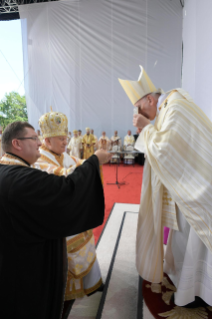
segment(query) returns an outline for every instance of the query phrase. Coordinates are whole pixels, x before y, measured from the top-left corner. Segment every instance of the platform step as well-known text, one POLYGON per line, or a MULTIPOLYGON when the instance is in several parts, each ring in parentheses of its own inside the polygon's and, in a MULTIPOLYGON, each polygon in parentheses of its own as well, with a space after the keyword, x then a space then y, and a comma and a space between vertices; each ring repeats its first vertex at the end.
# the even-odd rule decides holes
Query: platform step
POLYGON ((109 319, 114 318, 119 319, 130 319, 128 318, 136 319, 137 315, 138 284, 138 280, 139 278, 135 266, 135 239, 138 213, 130 212, 125 212, 120 227, 114 251, 105 284, 105 288, 101 300, 96 319, 109 319))
POLYGON ((135 319, 151 319, 153 318, 148 309, 143 301, 142 294, 140 287, 142 279, 139 279, 135 266, 135 245, 137 221, 139 205, 131 204, 115 204, 113 208, 97 245, 97 256, 100 266, 103 280, 105 284, 105 288, 103 292, 98 292, 89 297, 85 297, 81 299, 77 299, 74 304, 68 317, 68 319, 135 319))

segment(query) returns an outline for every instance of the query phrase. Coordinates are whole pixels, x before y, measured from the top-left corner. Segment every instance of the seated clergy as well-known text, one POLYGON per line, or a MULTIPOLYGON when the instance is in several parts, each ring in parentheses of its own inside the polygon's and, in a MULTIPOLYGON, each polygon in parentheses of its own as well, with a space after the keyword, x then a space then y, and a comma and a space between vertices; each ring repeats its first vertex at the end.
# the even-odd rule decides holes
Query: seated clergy
MULTIPOLYGON (((131 135, 131 130, 128 130, 128 134, 125 136, 124 141, 124 150, 127 151, 133 152, 132 151, 134 150, 134 146, 135 140, 133 135, 131 135)), ((127 153, 124 156, 124 163, 127 164, 133 164, 134 162, 134 160, 135 156, 133 154, 127 153)))
MULTIPOLYGON (((122 144, 121 139, 118 135, 118 131, 115 131, 114 134, 115 135, 111 137, 111 151, 114 152, 120 152, 121 150, 121 146, 122 144)), ((111 163, 120 162, 120 154, 114 153, 111 159, 111 163)))
MULTIPOLYGON (((66 301, 83 297, 84 295, 88 295, 99 289, 102 285, 102 280, 97 258, 96 259, 95 244, 92 229, 66 238, 68 258, 68 274, 65 298, 66 301)), ((72 173, 76 167, 80 166, 84 161, 72 156, 70 156, 64 151, 67 144, 67 136, 68 122, 67 118, 64 114, 57 112, 51 112, 43 115, 39 120, 39 124, 45 140, 43 145, 40 148, 41 157, 37 161, 38 168, 52 174, 62 176, 62 175, 66 176, 72 173), (55 125, 50 124, 48 123, 55 123, 55 125)), ((77 136, 77 130, 73 133, 77 136)))
POLYGON ((76 130, 73 131, 74 136, 71 139, 67 147, 68 150, 70 155, 75 157, 80 158, 80 153, 82 146, 81 140, 79 139, 78 135, 78 131, 76 130))
MULTIPOLYGON (((60 145, 58 155, 46 149, 46 156, 43 160, 43 171, 31 167, 40 156, 39 147, 41 143, 33 127, 28 122, 13 122, 6 127, 2 135, 2 147, 5 153, 0 162, 0 192, 1 196, 0 207, 0 288, 0 318, 5 319, 13 318, 22 319, 60 319, 63 307, 65 289, 67 282, 67 249, 65 237, 73 238, 72 245, 77 235, 74 234, 86 234, 89 252, 90 272, 96 263, 91 264, 95 253, 93 244, 89 244, 91 239, 89 229, 99 226, 103 222, 104 216, 104 202, 103 191, 99 171, 99 165, 108 161, 111 155, 99 150, 72 173, 66 177, 46 173, 45 167, 49 167, 50 172, 60 175, 68 173, 68 169, 61 167, 63 163, 68 167, 71 159, 67 154, 59 155, 66 146, 66 136, 62 134, 67 132, 60 127, 64 125, 65 118, 59 114, 51 119, 43 130, 61 137, 49 139, 49 144, 60 145), (65 136, 65 142, 61 139, 65 136), (102 158, 105 153, 106 157, 102 158)), ((87 284, 88 289, 85 293, 90 293, 96 278, 97 286, 101 284, 100 275, 97 265, 93 278, 87 284)), ((79 262, 77 278, 81 276, 82 267, 86 268, 84 264, 79 262)), ((76 277, 75 294, 81 288, 76 277)), ((84 236, 79 236, 77 244, 85 242, 84 236)), ((68 276, 76 276, 68 270, 68 276)), ((85 289, 84 276, 81 283, 85 289)), ((87 246, 83 253, 88 254, 87 246)), ((69 258, 69 269, 72 262, 69 258)), ((74 159, 70 164, 75 165, 74 159)))
POLYGON ((108 137, 106 136, 106 132, 104 131, 103 130, 102 135, 99 139, 98 145, 99 147, 99 149, 108 150, 109 150, 110 146, 110 141, 108 137))

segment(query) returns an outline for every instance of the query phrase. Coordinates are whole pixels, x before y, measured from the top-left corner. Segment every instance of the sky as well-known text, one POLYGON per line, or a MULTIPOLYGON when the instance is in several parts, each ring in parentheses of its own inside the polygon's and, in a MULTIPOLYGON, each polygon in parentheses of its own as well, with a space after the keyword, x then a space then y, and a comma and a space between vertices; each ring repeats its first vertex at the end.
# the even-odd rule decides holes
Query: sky
POLYGON ((16 91, 21 95, 25 95, 24 84, 23 58, 22 49, 22 43, 21 24, 21 20, 14 20, 12 21, 0 21, 0 102, 4 98, 5 94, 12 91, 16 91))

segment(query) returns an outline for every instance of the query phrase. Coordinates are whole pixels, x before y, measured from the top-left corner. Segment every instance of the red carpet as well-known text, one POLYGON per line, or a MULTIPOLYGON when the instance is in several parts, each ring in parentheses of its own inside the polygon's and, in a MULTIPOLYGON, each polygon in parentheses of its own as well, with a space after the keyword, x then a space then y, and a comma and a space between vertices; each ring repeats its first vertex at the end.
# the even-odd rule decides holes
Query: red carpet
POLYGON ((103 229, 104 225, 107 220, 112 208, 115 203, 129 203, 138 204, 140 203, 141 187, 143 171, 143 166, 137 165, 137 163, 134 167, 131 165, 126 165, 120 164, 118 167, 118 182, 125 182, 125 185, 121 185, 120 189, 115 185, 107 185, 107 183, 116 183, 116 164, 107 164, 103 166, 104 189, 105 199, 105 217, 103 225, 96 228, 93 231, 96 243, 103 229))

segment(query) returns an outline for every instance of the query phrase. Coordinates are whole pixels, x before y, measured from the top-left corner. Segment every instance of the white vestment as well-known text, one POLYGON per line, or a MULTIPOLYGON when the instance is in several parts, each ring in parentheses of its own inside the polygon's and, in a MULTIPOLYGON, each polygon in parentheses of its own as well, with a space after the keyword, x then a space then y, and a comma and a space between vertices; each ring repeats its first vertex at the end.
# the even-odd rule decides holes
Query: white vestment
MULTIPOLYGON (((121 138, 118 136, 112 136, 111 139, 111 151, 114 152, 119 152, 121 151, 122 141, 121 143, 121 138)), ((120 154, 116 153, 114 153, 111 159, 111 163, 116 163, 114 162, 120 161, 120 154)))
POLYGON ((82 148, 81 138, 80 140, 79 137, 74 137, 76 136, 72 137, 69 143, 67 148, 70 150, 70 155, 72 156, 76 156, 74 157, 80 158, 80 151, 82 148))
POLYGON ((108 137, 106 136, 102 136, 99 138, 98 145, 99 149, 109 150, 110 146, 110 141, 108 137))
MULTIPOLYGON (((133 152, 132 151, 134 150, 134 146, 135 142, 134 136, 130 135, 126 135, 124 139, 124 147, 125 151, 133 152)), ((128 153, 124 155, 124 159, 127 160, 134 160, 135 156, 132 154, 128 153)))
POLYGON ((199 296, 210 305, 212 305, 212 208, 212 161, 212 124, 200 108, 196 106, 190 96, 183 89, 177 89, 170 92, 165 100, 160 106, 160 111, 154 125, 150 124, 145 127, 140 134, 135 146, 138 150, 146 152, 147 156, 144 168, 140 212, 139 213, 137 234, 136 261, 138 272, 144 279, 156 283, 161 282, 163 277, 163 269, 170 276, 177 288, 175 303, 181 306, 193 301, 195 296, 199 296), (171 229, 166 252, 164 269, 163 268, 163 225, 171 229))
POLYGON ((179 228, 179 231, 173 230, 170 231, 165 257, 164 266, 164 272, 169 275, 177 290, 175 294, 175 304, 179 306, 183 306, 194 301, 196 296, 200 297, 212 307, 212 254, 200 239, 194 230, 189 224, 179 209, 177 209, 177 216, 179 228))

